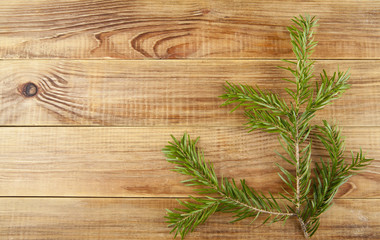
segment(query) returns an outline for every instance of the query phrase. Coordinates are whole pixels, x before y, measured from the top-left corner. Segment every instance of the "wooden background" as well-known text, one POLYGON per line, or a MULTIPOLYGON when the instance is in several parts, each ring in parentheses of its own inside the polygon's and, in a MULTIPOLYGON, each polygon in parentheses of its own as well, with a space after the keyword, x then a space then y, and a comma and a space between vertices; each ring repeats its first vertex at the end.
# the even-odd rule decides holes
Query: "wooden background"
MULTIPOLYGON (((358 150, 360 146, 372 157, 377 159, 366 171, 354 177, 341 188, 332 208, 323 217, 315 239, 380 239, 380 1, 328 1, 182 0, 96 0, 90 1, 70 0, 2 1, 0 8, 0 58, 0 239, 172 239, 164 221, 165 209, 177 206, 175 198, 186 198, 193 191, 179 182, 184 178, 173 172, 160 151, 173 134, 179 137, 185 130, 194 136, 201 136, 200 144, 220 175, 247 179, 248 183, 261 191, 281 192, 281 180, 277 177, 274 162, 281 161, 272 151, 279 148, 276 136, 257 131, 248 134, 242 125, 245 121, 240 111, 231 114, 227 108, 220 107, 221 101, 217 96, 222 94, 224 81, 247 83, 282 93, 286 83, 279 80, 289 74, 276 67, 282 58, 293 58, 287 28, 293 16, 303 13, 317 15, 320 20, 316 38, 319 44, 314 55, 317 74, 323 67, 331 74, 338 66, 342 69, 351 68, 351 89, 338 101, 320 112, 315 122, 325 119, 338 122, 344 129, 348 150, 358 150), (38 86, 36 96, 25 96, 25 86, 38 86)), ((290 219, 285 226, 278 224, 261 226, 259 221, 251 225, 246 221, 229 225, 232 216, 217 214, 186 239, 304 239, 296 221, 290 219)), ((327 154, 317 144, 313 153, 314 159, 327 154)))

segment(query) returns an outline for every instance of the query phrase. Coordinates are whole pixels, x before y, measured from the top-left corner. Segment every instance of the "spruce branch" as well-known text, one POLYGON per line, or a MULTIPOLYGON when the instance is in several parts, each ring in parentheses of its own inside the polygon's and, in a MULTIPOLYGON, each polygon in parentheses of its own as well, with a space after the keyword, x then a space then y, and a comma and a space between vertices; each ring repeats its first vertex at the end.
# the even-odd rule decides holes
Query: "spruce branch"
POLYGON ((306 229, 311 237, 319 227, 319 216, 324 212, 332 205, 332 201, 340 186, 344 184, 349 178, 370 164, 373 159, 366 158, 361 149, 355 156, 352 152, 352 159, 351 164, 346 163, 344 156, 344 149, 345 151, 344 141, 341 135, 341 130, 336 126, 331 126, 327 121, 323 121, 323 126, 318 126, 319 133, 315 136, 322 142, 330 157, 330 159, 326 161, 320 158, 320 163, 315 163, 316 167, 314 170, 316 176, 312 184, 313 194, 312 198, 308 201, 307 206, 304 210, 302 217, 306 223, 306 229))
POLYGON ((221 96, 224 99, 226 99, 225 103, 221 105, 224 106, 235 103, 238 103, 235 108, 230 111, 232 112, 241 106, 244 106, 246 110, 263 110, 270 111, 271 114, 276 115, 288 115, 289 109, 285 101, 277 94, 270 93, 268 92, 264 92, 260 89, 258 87, 254 88, 248 85, 234 84, 227 82, 227 86, 225 86, 226 93, 221 96))
POLYGON ((307 107, 307 111, 313 113, 318 110, 323 109, 326 105, 331 103, 331 101, 339 98, 350 86, 347 82, 350 76, 348 71, 342 72, 338 71, 333 73, 332 77, 329 78, 325 70, 324 69, 322 74, 320 74, 321 82, 320 86, 316 81, 316 95, 312 102, 311 100, 307 107))
POLYGON ((195 202, 190 202, 177 200, 184 208, 180 209, 176 208, 176 212, 170 211, 172 210, 167 209, 167 214, 166 218, 168 219, 169 226, 173 228, 171 232, 175 232, 175 238, 179 233, 182 237, 182 239, 190 232, 194 231, 195 228, 200 224, 204 223, 210 215, 217 211, 220 201, 216 199, 209 198, 205 199, 191 197, 195 202))
POLYGON ((323 121, 321 126, 310 124, 316 113, 340 97, 350 86, 348 82, 350 76, 348 71, 342 72, 338 71, 329 76, 324 69, 314 88, 310 82, 314 77, 314 61, 310 59, 316 45, 313 29, 318 21, 314 18, 307 15, 293 18, 293 25, 288 27, 293 51, 296 57, 294 61, 282 60, 291 66, 281 68, 290 72, 295 80, 284 79, 293 85, 286 89, 291 101, 287 101, 278 94, 247 85, 235 84, 227 82, 224 88, 226 93, 219 97, 225 100, 222 106, 235 105, 231 111, 242 108, 248 120, 246 124, 250 132, 259 129, 263 131, 277 133, 279 141, 285 154, 277 153, 280 158, 295 168, 295 174, 291 174, 287 169, 276 163, 280 171, 278 175, 284 183, 283 192, 278 194, 283 198, 284 202, 280 205, 270 192, 266 195, 251 188, 242 179, 237 185, 234 179, 218 178, 211 162, 205 160, 202 151, 197 146, 199 138, 193 140, 185 133, 180 140, 172 136, 173 141, 163 149, 168 161, 176 166, 172 170, 190 177, 182 182, 188 186, 195 186, 198 194, 206 194, 205 198, 190 197, 191 201, 179 201, 182 208, 172 211, 167 209, 167 220, 176 236, 180 234, 183 238, 200 224, 204 223, 210 215, 216 212, 229 212, 234 214, 233 222, 248 218, 255 220, 261 215, 267 215, 263 223, 270 222, 285 221, 290 217, 296 217, 305 238, 313 237, 320 224, 320 217, 332 204, 339 187, 351 177, 368 166, 373 159, 367 158, 361 149, 355 155, 352 151, 352 158, 350 163, 346 163, 344 141, 338 126, 330 125, 327 121, 323 121), (320 159, 313 168, 312 156, 313 138, 317 141, 321 142, 328 154, 328 158, 320 159))
POLYGON ((231 212, 235 213, 233 222, 241 220, 250 217, 255 217, 255 219, 261 214, 269 214, 264 223, 271 219, 271 222, 284 221, 294 214, 286 210, 283 211, 280 206, 271 193, 269 198, 247 186, 244 180, 240 180, 241 190, 236 184, 234 179, 230 180, 223 178, 220 182, 217 178, 213 166, 210 162, 205 161, 203 153, 196 145, 199 139, 192 140, 189 135, 185 133, 181 139, 179 140, 172 136, 173 141, 163 149, 168 161, 176 165, 172 170, 191 177, 181 182, 188 186, 197 186, 196 192, 207 194, 215 194, 220 198, 207 197, 207 199, 196 198, 191 196, 190 197, 194 202, 179 201, 184 208, 180 209, 175 209, 175 212, 167 210, 167 219, 170 227, 173 227, 172 232, 175 231, 176 237, 179 233, 183 239, 188 232, 192 232, 196 226, 204 222, 210 215, 216 211, 231 212))

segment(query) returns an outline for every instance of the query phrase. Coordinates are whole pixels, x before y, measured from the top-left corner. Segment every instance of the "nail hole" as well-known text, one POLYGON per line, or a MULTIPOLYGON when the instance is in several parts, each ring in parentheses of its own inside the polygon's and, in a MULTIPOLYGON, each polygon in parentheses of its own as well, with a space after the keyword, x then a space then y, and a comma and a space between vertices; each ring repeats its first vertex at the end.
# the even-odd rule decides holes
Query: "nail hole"
POLYGON ((30 82, 25 84, 24 85, 22 93, 25 97, 32 97, 36 95, 38 91, 38 87, 33 83, 30 82))

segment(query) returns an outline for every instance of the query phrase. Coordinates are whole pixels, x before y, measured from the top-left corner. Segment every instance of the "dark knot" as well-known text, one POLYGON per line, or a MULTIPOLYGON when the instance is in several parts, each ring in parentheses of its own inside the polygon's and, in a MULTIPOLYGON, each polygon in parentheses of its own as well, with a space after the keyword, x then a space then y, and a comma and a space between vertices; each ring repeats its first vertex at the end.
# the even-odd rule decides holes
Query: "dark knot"
POLYGON ((24 85, 22 90, 22 94, 26 97, 31 97, 35 96, 38 92, 38 88, 34 83, 30 82, 25 84, 24 85))

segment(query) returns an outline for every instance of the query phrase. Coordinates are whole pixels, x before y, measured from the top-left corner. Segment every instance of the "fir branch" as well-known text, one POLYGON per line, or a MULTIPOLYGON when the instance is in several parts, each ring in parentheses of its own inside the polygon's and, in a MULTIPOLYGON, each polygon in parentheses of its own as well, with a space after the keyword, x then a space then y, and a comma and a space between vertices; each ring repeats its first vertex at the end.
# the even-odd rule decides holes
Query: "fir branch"
POLYGON ((293 84, 293 88, 285 88, 291 99, 288 104, 280 95, 246 85, 227 83, 225 91, 221 98, 225 100, 223 106, 236 104, 232 111, 242 106, 248 119, 247 125, 250 131, 258 129, 279 134, 279 141, 286 154, 277 153, 281 158, 295 168, 295 175, 291 174, 287 169, 276 163, 280 171, 279 176, 290 191, 283 188, 284 193, 279 193, 287 202, 286 206, 281 207, 275 198, 269 192, 270 198, 246 185, 245 180, 240 180, 240 187, 236 184, 234 179, 217 178, 212 163, 205 161, 202 151, 196 147, 198 139, 192 141, 186 133, 180 141, 173 137, 173 141, 163 150, 169 162, 177 166, 172 170, 191 177, 182 182, 189 186, 197 186, 196 191, 202 194, 210 194, 217 197, 196 198, 192 197, 192 202, 180 201, 183 208, 172 211, 168 210, 167 220, 176 236, 180 234, 183 239, 187 233, 192 231, 200 224, 205 222, 210 215, 217 211, 235 213, 233 222, 248 218, 257 219, 258 215, 265 214, 269 215, 263 222, 285 221, 290 217, 297 217, 304 235, 307 239, 316 233, 320 223, 320 215, 326 211, 332 204, 333 198, 341 185, 345 183, 350 177, 370 164, 372 159, 366 158, 361 149, 357 154, 352 153, 352 159, 350 164, 346 163, 344 156, 345 148, 341 132, 337 126, 332 126, 324 120, 322 126, 312 126, 310 123, 316 112, 340 97, 350 87, 348 83, 349 73, 337 71, 330 78, 324 69, 314 89, 309 83, 313 77, 314 63, 310 58, 316 44, 313 37, 313 29, 318 21, 314 18, 307 15, 297 17, 292 20, 294 24, 288 28, 294 53, 296 57, 296 61, 282 60, 292 66, 289 67, 279 67, 288 71, 294 76, 294 80, 284 79, 293 84), (316 163, 314 170, 315 176, 311 178, 312 166, 312 141, 310 137, 313 129, 317 130, 316 138, 322 143, 329 155, 329 159, 321 159, 320 163, 316 163))
POLYGON ((166 218, 168 219, 167 223, 169 223, 169 227, 172 227, 171 233, 175 231, 175 238, 179 233, 183 239, 189 232, 193 232, 196 227, 200 224, 204 223, 210 215, 212 215, 218 208, 220 201, 216 199, 210 198, 204 199, 191 197, 195 202, 195 203, 184 201, 177 200, 184 208, 180 209, 176 208, 176 212, 170 211, 172 210, 167 209, 167 214, 166 218))
POLYGON ((264 129, 268 132, 275 132, 290 133, 291 125, 281 117, 289 114, 289 108, 284 100, 278 94, 268 93, 260 90, 257 86, 255 90, 253 87, 246 85, 238 85, 227 82, 225 88, 226 94, 219 97, 227 100, 222 105, 224 106, 236 103, 238 104, 230 111, 232 112, 241 106, 245 108, 245 114, 249 120, 246 125, 250 127, 250 131, 257 129, 264 129))
POLYGON ((333 73, 332 77, 329 78, 325 70, 324 69, 322 74, 320 74, 321 81, 320 85, 316 81, 316 95, 314 101, 310 101, 307 107, 307 111, 314 112, 318 110, 323 109, 326 105, 331 103, 331 101, 339 98, 346 90, 350 88, 350 86, 347 82, 350 76, 348 71, 344 72, 340 72, 340 71, 333 73))
POLYGON ((251 188, 246 185, 245 180, 240 180, 241 189, 238 188, 234 180, 232 178, 231 182, 226 178, 224 178, 221 184, 219 194, 223 197, 222 202, 224 205, 222 210, 226 212, 234 212, 236 218, 233 222, 238 221, 246 218, 255 216, 255 219, 262 213, 271 215, 264 221, 264 223, 270 219, 272 215, 273 217, 272 222, 281 221, 285 221, 289 217, 294 215, 287 210, 283 211, 277 201, 273 197, 273 195, 269 192, 270 198, 266 197, 263 193, 256 192, 255 190, 251 188))
MULTIPOLYGON (((311 180, 310 182, 311 142, 301 153, 300 146, 305 139, 304 135, 309 135, 310 129, 309 122, 300 117, 300 109, 301 105, 309 101, 312 94, 309 83, 310 80, 313 76, 313 61, 309 60, 310 57, 316 44, 314 41, 312 28, 316 25, 317 22, 314 17, 310 18, 309 16, 300 16, 299 18, 295 17, 292 21, 296 24, 295 25, 288 27, 294 52, 297 60, 296 62, 286 61, 295 64, 294 68, 284 68, 293 74, 295 78, 296 90, 285 89, 294 101, 294 106, 292 102, 291 114, 289 117, 289 121, 291 122, 293 131, 292 134, 292 141, 285 141, 288 147, 287 148, 292 152, 289 156, 296 165, 295 187, 292 188, 294 195, 295 212, 298 216, 301 210, 301 206, 306 200, 310 190, 311 180)), ((299 218, 301 225, 305 224, 299 218)), ((288 184, 289 186, 289 182, 284 182, 288 184)))
POLYGON ((265 223, 272 218, 271 222, 284 221, 294 214, 286 210, 282 211, 278 202, 273 197, 271 193, 269 198, 247 186, 244 180, 240 180, 241 188, 240 190, 232 178, 231 183, 226 177, 219 183, 213 167, 211 163, 205 161, 202 151, 195 146, 199 138, 192 140, 189 135, 185 133, 180 141, 172 136, 173 141, 162 150, 167 157, 167 161, 176 165, 173 170, 184 175, 190 176, 190 178, 182 182, 189 186, 199 186, 197 191, 204 194, 215 194, 219 195, 220 199, 210 197, 203 199, 191 197, 196 203, 178 201, 184 208, 178 209, 174 212, 169 210, 167 215, 169 226, 173 228, 171 232, 175 232, 175 237, 179 234, 184 238, 186 234, 194 230, 196 226, 204 222, 214 211, 235 212, 235 221, 239 221, 248 217, 255 217, 255 219, 261 214, 269 214, 268 218, 263 222, 265 223))
POLYGON ((248 120, 246 124, 250 130, 248 131, 250 132, 257 129, 261 129, 267 132, 274 132, 281 133, 286 135, 290 135, 292 130, 291 129, 291 125, 285 120, 278 116, 270 114, 269 111, 263 110, 252 110, 248 111, 245 111, 245 116, 247 116, 248 120))
POLYGON ((227 82, 225 89, 226 93, 220 96, 222 99, 226 99, 225 103, 222 104, 222 106, 226 106, 234 103, 238 103, 236 107, 230 111, 232 112, 240 106, 244 106, 246 110, 264 110, 269 111, 273 115, 288 115, 289 109, 285 101, 277 94, 264 92, 257 87, 255 89, 248 85, 238 85, 227 82))
POLYGON ((317 137, 322 143, 329 154, 330 158, 328 161, 320 160, 320 164, 316 163, 315 174, 315 178, 312 185, 313 193, 312 199, 308 200, 307 206, 304 210, 302 217, 306 224, 306 228, 310 237, 315 233, 319 226, 319 217, 324 212, 332 205, 332 201, 340 186, 346 182, 352 176, 369 165, 373 159, 366 158, 361 149, 355 156, 352 152, 352 160, 351 164, 345 164, 344 151, 345 150, 344 141, 341 136, 341 130, 336 126, 331 126, 327 121, 323 121, 324 126, 322 127, 317 126, 320 133, 316 135, 317 137))
POLYGON ((318 43, 314 41, 313 34, 313 27, 317 26, 317 21, 315 17, 311 17, 308 15, 304 16, 299 16, 291 20, 296 24, 287 28, 290 34, 292 49, 296 57, 297 61, 293 62, 294 61, 285 60, 285 62, 290 63, 295 66, 294 68, 286 67, 288 68, 279 67, 289 71, 290 71, 295 78, 296 90, 292 90, 287 88, 285 89, 291 97, 295 100, 296 110, 298 110, 300 105, 304 104, 308 99, 311 95, 311 91, 309 87, 309 80, 313 77, 313 73, 314 67, 313 68, 314 61, 309 60, 314 48, 318 43))

